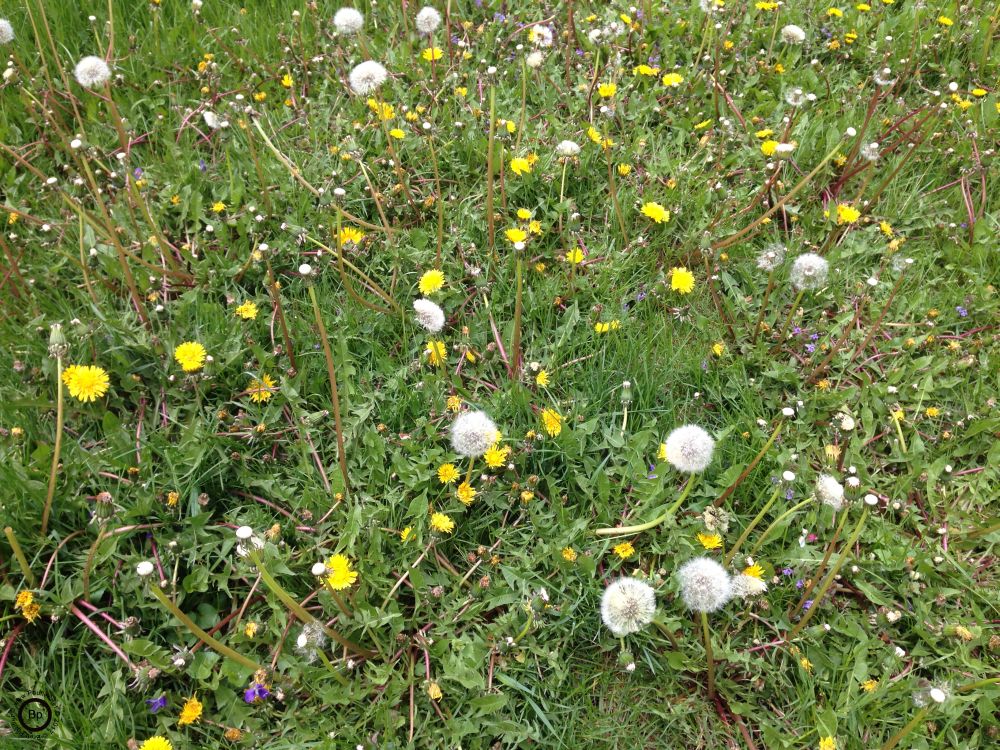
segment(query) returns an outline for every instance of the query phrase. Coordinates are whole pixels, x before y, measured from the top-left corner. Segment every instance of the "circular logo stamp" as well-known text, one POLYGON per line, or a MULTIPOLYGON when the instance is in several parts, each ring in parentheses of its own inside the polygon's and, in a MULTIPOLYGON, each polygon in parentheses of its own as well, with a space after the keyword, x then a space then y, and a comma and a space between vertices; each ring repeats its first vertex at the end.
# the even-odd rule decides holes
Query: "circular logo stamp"
POLYGON ((53 709, 47 700, 38 696, 32 696, 21 701, 16 710, 16 715, 19 723, 24 730, 33 734, 45 731, 53 721, 53 709))

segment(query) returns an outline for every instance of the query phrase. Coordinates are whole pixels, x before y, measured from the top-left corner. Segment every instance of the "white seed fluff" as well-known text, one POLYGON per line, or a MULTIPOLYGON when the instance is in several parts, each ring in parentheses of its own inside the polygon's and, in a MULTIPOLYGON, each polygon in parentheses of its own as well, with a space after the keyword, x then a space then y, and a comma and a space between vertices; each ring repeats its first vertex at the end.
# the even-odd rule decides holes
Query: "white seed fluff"
POLYGON ((774 243, 764 248, 762 252, 757 257, 757 267, 762 270, 770 272, 780 265, 784 260, 786 252, 785 246, 779 243, 774 243))
POLYGON ((431 34, 438 28, 442 20, 439 12, 434 8, 430 6, 424 6, 416 15, 415 23, 417 30, 424 34, 431 34))
POLYGON ((788 24, 781 29, 780 34, 783 41, 787 44, 799 45, 805 41, 806 35, 805 31, 799 26, 792 24, 788 24))
POLYGON ((570 140, 562 140, 556 147, 556 152, 559 156, 566 157, 574 157, 578 155, 581 150, 578 144, 570 140))
POLYGON ((10 22, 4 18, 0 18, 0 44, 8 44, 14 40, 15 36, 13 28, 10 22))
POLYGON ((431 333, 437 333, 444 327, 445 317, 443 310, 435 303, 429 300, 420 298, 414 301, 413 306, 418 324, 431 333))
POLYGON ((348 7, 342 7, 334 14, 333 21, 334 25, 338 33, 344 35, 351 35, 356 33, 361 30, 364 20, 362 15, 358 10, 348 7))
POLYGON ((369 60, 359 64, 350 72, 349 81, 351 89, 355 94, 362 95, 370 94, 380 87, 388 77, 388 73, 385 67, 377 62, 369 60))
POLYGON ((703 429, 696 425, 685 425, 672 431, 666 439, 666 452, 668 462, 681 472, 690 473, 697 473, 705 470, 711 462, 715 443, 714 439, 703 429))
POLYGON ((609 585, 602 596, 600 608, 603 623, 617 638, 638 632, 652 621, 656 606, 654 589, 646 583, 632 577, 623 577, 616 580, 609 585))
POLYGON ((828 275, 829 265, 825 259, 815 253, 806 253, 797 257, 793 263, 790 273, 791 284, 798 290, 811 290, 821 288, 825 283, 828 275))
POLYGON ((86 88, 93 88, 104 85, 110 78, 111 74, 110 68, 104 60, 95 56, 86 56, 78 62, 74 70, 74 75, 79 84, 86 88))
POLYGON ((483 455, 496 441, 497 431, 496 426, 484 411, 466 412, 455 419, 452 426, 451 435, 452 446, 456 452, 465 457, 473 458, 483 455))
POLYGON ((687 608, 701 612, 713 612, 723 607, 734 596, 731 578, 724 568, 717 562, 707 557, 700 557, 691 560, 684 564, 677 573, 681 587, 681 596, 687 608))
POLYGON ((843 507, 844 499, 844 488, 833 476, 826 474, 820 474, 817 478, 815 489, 816 495, 820 502, 831 507, 834 511, 838 511, 843 507))
POLYGON ((767 591, 767 584, 762 580, 754 576, 741 573, 732 577, 732 587, 733 595, 738 598, 744 599, 759 595, 767 591))

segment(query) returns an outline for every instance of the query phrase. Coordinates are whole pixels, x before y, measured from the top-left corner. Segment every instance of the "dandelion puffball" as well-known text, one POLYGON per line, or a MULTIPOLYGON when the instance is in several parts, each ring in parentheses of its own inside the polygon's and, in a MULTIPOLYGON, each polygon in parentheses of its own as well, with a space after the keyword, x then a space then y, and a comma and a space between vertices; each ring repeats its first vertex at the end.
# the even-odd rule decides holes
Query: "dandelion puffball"
POLYGON ((559 156, 566 157, 573 157, 578 156, 581 150, 578 144, 570 140, 562 140, 556 147, 556 152, 559 156))
POLYGON ((111 74, 110 68, 104 60, 96 56, 86 56, 78 62, 74 70, 74 75, 79 84, 86 88, 93 88, 101 86, 109 81, 111 74))
POLYGON ((723 607, 733 597, 733 586, 729 575, 719 563, 707 557, 699 557, 689 561, 680 568, 677 574, 680 582, 682 599, 688 608, 700 612, 713 612, 723 607))
POLYGON ((413 306, 418 324, 431 333, 437 333, 443 328, 445 321, 445 316, 441 307, 429 300, 421 298, 414 301, 413 306))
POLYGON ((826 474, 820 474, 817 478, 815 489, 816 495, 820 502, 831 507, 834 511, 838 511, 843 507, 844 499, 844 487, 833 477, 826 474))
POLYGON ((363 23, 363 15, 357 10, 350 7, 343 7, 336 11, 333 18, 333 22, 336 29, 339 34, 348 35, 354 34, 361 30, 363 23))
POLYGON ((354 67, 349 76, 350 89, 357 95, 366 95, 372 93, 384 83, 388 76, 388 72, 384 66, 377 62, 370 60, 361 63, 354 67))
POLYGON ((780 29, 780 34, 783 41, 787 44, 799 45, 805 41, 806 35, 804 30, 800 27, 793 24, 789 24, 780 29))
POLYGON ((0 18, 0 44, 8 44, 13 41, 15 37, 13 28, 10 22, 4 18, 0 18))
POLYGON ((666 439, 666 449, 667 461, 681 472, 690 473, 697 473, 706 469, 711 461, 715 443, 714 439, 703 429, 696 425, 685 425, 672 431, 666 439))
POLYGON ((465 457, 474 458, 482 455, 496 442, 497 430, 494 423, 484 411, 476 411, 465 413, 457 417, 452 426, 451 435, 452 446, 456 452, 465 457))
POLYGON ((790 273, 790 278, 793 285, 797 290, 811 290, 820 288, 825 284, 828 274, 829 264, 823 257, 813 253, 806 253, 797 257, 793 263, 790 273))
POLYGON ((779 266, 784 261, 786 250, 785 246, 779 243, 775 243, 766 247, 757 257, 757 267, 762 270, 770 272, 779 266))
POLYGON ((632 577, 623 577, 616 580, 609 585, 602 596, 600 608, 602 621, 615 636, 620 637, 638 632, 653 620, 656 605, 654 589, 646 583, 632 577))
POLYGON ((431 34, 438 28, 442 20, 439 12, 434 8, 430 6, 424 6, 416 15, 415 23, 417 30, 424 34, 431 34))
POLYGON ((767 592, 767 584, 761 579, 751 575, 741 573, 732 577, 732 588, 733 596, 742 599, 746 599, 767 592))

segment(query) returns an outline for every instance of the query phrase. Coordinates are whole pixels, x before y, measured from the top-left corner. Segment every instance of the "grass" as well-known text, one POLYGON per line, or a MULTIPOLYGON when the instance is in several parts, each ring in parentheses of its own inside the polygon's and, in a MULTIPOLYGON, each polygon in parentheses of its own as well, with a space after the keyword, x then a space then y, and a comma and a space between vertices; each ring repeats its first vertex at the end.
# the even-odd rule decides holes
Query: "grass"
POLYGON ((728 4, 709 19, 697 6, 447 2, 448 24, 432 36, 443 57, 430 66, 412 7, 366 7, 362 37, 336 36, 328 9, 280 0, 206 4, 112 2, 90 11, 32 0, 11 11, 13 72, 0 86, 0 174, 5 232, 0 239, 0 475, 5 538, 0 544, 0 730, 23 735, 14 714, 22 696, 46 696, 59 719, 37 740, 42 747, 109 747, 162 735, 176 747, 503 747, 880 748, 979 748, 995 744, 1000 609, 996 571, 997 397, 996 124, 996 19, 985 10, 878 3, 870 8, 728 4), (783 481, 787 484, 728 567, 738 575, 752 547, 769 590, 710 614, 717 700, 708 700, 700 616, 684 609, 674 572, 700 554, 721 560, 783 481), (670 507, 686 479, 658 451, 672 428, 698 423, 717 440, 713 459, 675 516, 633 538, 625 559, 595 529, 644 523, 670 507), (469 466, 450 444, 451 396, 461 411, 486 410, 511 452, 495 469, 476 459, 469 508, 436 478, 439 465, 469 466), (619 640, 600 621, 601 594, 617 575, 637 575, 656 589, 657 622, 619 640), (109 375, 108 391, 86 404, 62 388, 64 425, 58 449, 56 352, 69 365, 97 365, 109 375), (411 315, 424 273, 438 266, 446 285, 430 295, 447 317, 442 332, 428 335, 411 315), (299 649, 298 606, 374 656, 365 660, 329 643, 299 649), (371 106, 346 81, 366 50, 392 73, 371 106), (800 297, 788 281, 793 259, 809 251, 829 260, 829 278, 800 297), (822 472, 847 485, 843 511, 812 502, 763 533, 788 510, 810 497, 822 472), (114 63, 110 89, 86 90, 73 79, 73 65, 90 53, 114 63), (333 593, 309 570, 337 552, 348 557, 358 580, 333 593), (196 373, 183 372, 173 353, 186 340, 202 344, 210 358, 196 373), (236 527, 251 527, 270 581, 237 549, 236 527), (770 287, 756 257, 775 242, 788 248, 770 287), (525 61, 540 22, 555 32, 537 68, 525 61), (760 145, 771 139, 795 144, 788 161, 763 156, 760 145), (337 226, 363 227, 363 239, 337 251, 337 226), (793 22, 807 32, 803 47, 784 43, 778 30, 793 22), (655 224, 640 211, 650 201, 670 210, 670 221, 655 224), (690 295, 671 288, 679 266, 696 276, 690 295), (548 435, 540 413, 551 408, 563 418, 561 432, 548 435), (177 723, 192 695, 204 706, 200 719, 177 723), (154 585, 197 627, 190 628, 150 592, 154 585), (563 160, 554 149, 565 138, 580 144, 580 155, 563 160), (944 690, 945 701, 918 712, 930 686, 944 690), (427 361, 430 341, 445 344, 444 367, 427 361), (434 511, 455 521, 450 534, 430 528, 434 511), (618 33, 592 44, 587 33, 615 23, 618 33), (276 383, 263 400, 250 398, 265 374, 276 383), (47 529, 41 522, 53 469, 56 477, 47 529), (857 221, 837 224, 839 204, 859 210, 857 221), (531 173, 516 175, 510 161, 533 155, 531 173), (722 547, 707 551, 697 536, 718 531, 722 547), (245 702, 251 684, 267 686, 265 701, 245 702), (504 235, 512 227, 527 232, 523 251, 504 235), (859 154, 869 142, 880 144, 875 165, 859 154), (248 300, 259 308, 251 321, 234 314, 248 300), (816 100, 785 104, 795 86, 816 100), (376 116, 380 101, 395 110, 384 124, 376 116))

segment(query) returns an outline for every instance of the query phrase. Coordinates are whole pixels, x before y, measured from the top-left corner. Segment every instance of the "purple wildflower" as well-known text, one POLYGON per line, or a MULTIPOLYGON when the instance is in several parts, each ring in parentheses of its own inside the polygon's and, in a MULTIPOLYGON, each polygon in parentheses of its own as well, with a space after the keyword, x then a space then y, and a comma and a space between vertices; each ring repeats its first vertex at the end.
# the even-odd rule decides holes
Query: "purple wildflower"
POLYGON ((165 708, 167 705, 167 696, 164 694, 156 698, 148 699, 145 701, 149 708, 150 712, 155 714, 159 710, 165 708))
POLYGON ((967 309, 961 306, 957 306, 955 309, 959 316, 963 318, 967 317, 968 313, 967 309))
POLYGON ((264 684, 260 683, 253 683, 244 693, 244 701, 249 704, 264 701, 269 697, 270 692, 264 684))
POLYGON ((785 576, 789 576, 793 575, 794 572, 792 568, 787 567, 782 569, 781 573, 785 576))
POLYGON ((806 611, 810 609, 813 603, 813 600, 809 599, 811 600, 806 600, 803 604, 803 611, 806 611))

